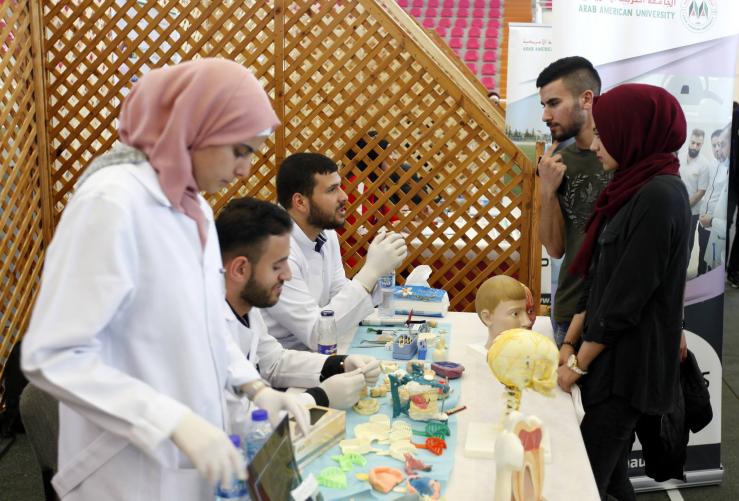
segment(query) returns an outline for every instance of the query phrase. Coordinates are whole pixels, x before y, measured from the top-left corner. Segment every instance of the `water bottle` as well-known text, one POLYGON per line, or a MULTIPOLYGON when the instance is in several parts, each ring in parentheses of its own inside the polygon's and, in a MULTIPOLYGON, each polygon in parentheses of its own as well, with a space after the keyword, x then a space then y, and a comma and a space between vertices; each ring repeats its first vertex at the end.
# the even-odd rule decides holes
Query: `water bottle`
MULTIPOLYGON (((226 488, 218 484, 216 491, 216 501, 250 501, 247 486, 245 481, 233 478, 230 486, 226 488)), ((243 453, 240 436, 236 435, 230 435, 230 438, 235 447, 243 453)))
POLYGON ((318 353, 329 355, 335 355, 337 352, 337 331, 335 322, 334 313, 332 310, 322 310, 317 329, 318 331, 318 353))
POLYGON ((246 440, 246 454, 248 462, 252 461, 264 444, 269 438, 272 432, 272 428, 268 419, 268 412, 262 409, 252 410, 252 421, 247 429, 246 440))
POLYGON ((381 301, 378 307, 378 313, 381 318, 390 317, 394 315, 393 298, 395 283, 395 272, 394 270, 389 273, 380 277, 378 280, 378 284, 381 294, 381 301))

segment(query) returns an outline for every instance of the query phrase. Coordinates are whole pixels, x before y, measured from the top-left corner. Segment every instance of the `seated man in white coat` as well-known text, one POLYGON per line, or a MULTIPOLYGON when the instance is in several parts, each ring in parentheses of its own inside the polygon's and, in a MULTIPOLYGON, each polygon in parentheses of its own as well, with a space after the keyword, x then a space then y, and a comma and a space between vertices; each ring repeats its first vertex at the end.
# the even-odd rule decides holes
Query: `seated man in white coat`
POLYGON ((341 178, 336 164, 330 159, 318 153, 297 153, 286 158, 279 167, 276 181, 278 201, 288 212, 295 224, 292 230, 289 263, 293 278, 286 283, 277 305, 262 311, 270 333, 286 348, 317 350, 317 325, 322 309, 334 310, 340 346, 343 336, 350 336, 359 322, 373 311, 372 292, 379 277, 395 270, 408 254, 404 238, 396 232, 380 232, 369 246, 364 265, 352 280, 347 279, 341 258, 339 242, 335 229, 344 226, 348 196, 341 188, 341 178))
POLYGON ((216 226, 224 264, 227 299, 225 307, 226 320, 233 337, 249 360, 256 366, 262 377, 274 387, 292 387, 309 388, 302 394, 306 403, 343 409, 349 408, 359 400, 362 387, 375 385, 380 373, 379 364, 374 357, 358 355, 336 355, 330 356, 302 351, 286 350, 268 332, 258 308, 272 307, 278 301, 284 284, 292 278, 288 262, 292 221, 285 210, 274 204, 248 197, 231 200, 216 219, 216 226))

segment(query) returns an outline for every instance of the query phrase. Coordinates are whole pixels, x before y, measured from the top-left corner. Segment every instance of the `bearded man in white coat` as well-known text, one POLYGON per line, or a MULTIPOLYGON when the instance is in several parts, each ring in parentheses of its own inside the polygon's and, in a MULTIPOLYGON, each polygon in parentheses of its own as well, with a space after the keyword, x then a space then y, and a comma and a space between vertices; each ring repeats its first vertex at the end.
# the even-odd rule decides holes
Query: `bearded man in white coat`
POLYGON ((403 236, 394 232, 380 232, 371 243, 366 254, 364 265, 350 281, 345 275, 339 242, 335 229, 343 227, 346 217, 347 194, 342 190, 338 166, 330 159, 318 153, 297 153, 287 157, 279 167, 276 181, 278 202, 287 210, 294 222, 291 238, 289 263, 293 278, 285 284, 280 298, 275 306, 263 310, 264 318, 270 333, 286 348, 317 351, 318 325, 321 312, 325 308, 334 311, 340 345, 352 336, 358 323, 372 312, 374 307, 373 294, 378 278, 395 270, 407 256, 407 248, 403 236))
POLYGON ((230 200, 217 218, 216 225, 225 270, 226 294, 225 314, 231 333, 243 352, 258 369, 263 378, 274 387, 285 388, 292 387, 307 388, 301 396, 307 404, 346 409, 355 404, 360 398, 360 391, 366 386, 374 386, 380 374, 379 363, 374 357, 359 355, 326 355, 304 351, 284 349, 269 333, 259 310, 276 304, 285 283, 290 281, 291 273, 288 261, 290 250, 290 234, 293 224, 287 212, 275 204, 249 197, 230 200))
POLYGON ((242 392, 276 418, 283 409, 293 413, 301 429, 307 431, 309 414, 298 398, 268 388, 229 336, 222 312, 224 290, 219 249, 211 208, 198 191, 218 192, 237 177, 250 174, 251 155, 279 123, 264 90, 246 68, 224 59, 203 59, 150 71, 138 80, 124 101, 119 118, 120 145, 95 160, 84 173, 64 212, 46 256, 40 291, 22 347, 22 368, 30 381, 60 401, 59 469, 52 484, 62 500, 212 500, 215 483, 246 477, 244 461, 226 434, 226 390, 242 392))

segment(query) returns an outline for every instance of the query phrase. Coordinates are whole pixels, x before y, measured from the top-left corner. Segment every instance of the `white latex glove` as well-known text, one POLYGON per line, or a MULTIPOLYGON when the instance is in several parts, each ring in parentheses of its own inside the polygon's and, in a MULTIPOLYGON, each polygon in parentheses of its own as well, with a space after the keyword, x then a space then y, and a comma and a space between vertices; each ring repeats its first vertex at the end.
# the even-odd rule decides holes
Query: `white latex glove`
POLYGON ((188 412, 183 418, 175 429, 171 436, 172 441, 190 460, 201 475, 214 485, 219 481, 223 485, 230 485, 234 477, 241 480, 246 480, 246 465, 240 452, 233 444, 225 432, 193 412, 188 412))
POLYGON ((399 267, 407 255, 407 248, 405 240, 399 233, 393 232, 380 232, 370 244, 368 249, 364 265, 354 277, 370 292, 374 287, 379 277, 387 274, 399 267))
POLYGON ((344 367, 346 372, 350 372, 360 368, 363 372, 366 386, 371 387, 376 384, 381 372, 379 362, 375 357, 363 355, 348 355, 344 361, 344 367))
POLYGON ((273 429, 281 422, 280 411, 286 411, 294 417, 299 429, 303 436, 307 436, 310 429, 310 424, 309 413, 305 406, 299 394, 293 394, 277 391, 271 388, 264 388, 257 393, 253 400, 258 407, 267 411, 273 429))
POLYGON ((361 369, 357 369, 351 372, 346 372, 342 374, 337 374, 328 378, 318 385, 324 390, 329 400, 329 407, 337 409, 348 409, 358 402, 360 397, 360 392, 365 386, 365 379, 361 369))

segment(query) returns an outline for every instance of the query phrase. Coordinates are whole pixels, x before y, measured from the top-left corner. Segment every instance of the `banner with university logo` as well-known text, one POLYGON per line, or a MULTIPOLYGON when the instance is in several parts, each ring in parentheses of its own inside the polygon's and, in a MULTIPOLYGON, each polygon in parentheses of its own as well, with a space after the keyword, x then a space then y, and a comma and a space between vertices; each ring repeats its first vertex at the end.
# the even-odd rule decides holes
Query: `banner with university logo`
MULTIPOLYGON (((690 436, 686 472, 688 484, 720 483, 723 471, 720 463, 723 309, 726 239, 717 228, 702 224, 704 216, 726 214, 726 197, 724 192, 728 187, 728 158, 721 146, 722 137, 728 139, 731 119, 737 45, 739 41, 739 3, 735 0, 567 0, 553 3, 553 58, 577 55, 585 56, 598 68, 605 90, 626 82, 646 83, 664 87, 681 102, 688 124, 688 140, 678 153, 681 163, 681 175, 690 193, 699 172, 708 173, 707 187, 696 218, 696 225, 686 288, 685 309, 685 326, 689 350, 694 352, 708 385, 714 414, 712 422, 698 433, 690 436)), ((638 490, 684 484, 677 482, 658 484, 645 477, 640 445, 636 443, 629 464, 633 483, 638 490)))
MULTIPOLYGON (((508 61, 506 99, 506 133, 531 160, 535 161, 535 145, 537 141, 551 142, 551 136, 548 128, 541 118, 542 110, 538 93, 535 83, 540 71, 553 61, 552 42, 552 26, 530 23, 509 23, 508 61)), ((556 277, 560 260, 552 260, 542 245, 541 284, 541 304, 551 305, 551 300, 556 288, 556 277)))

